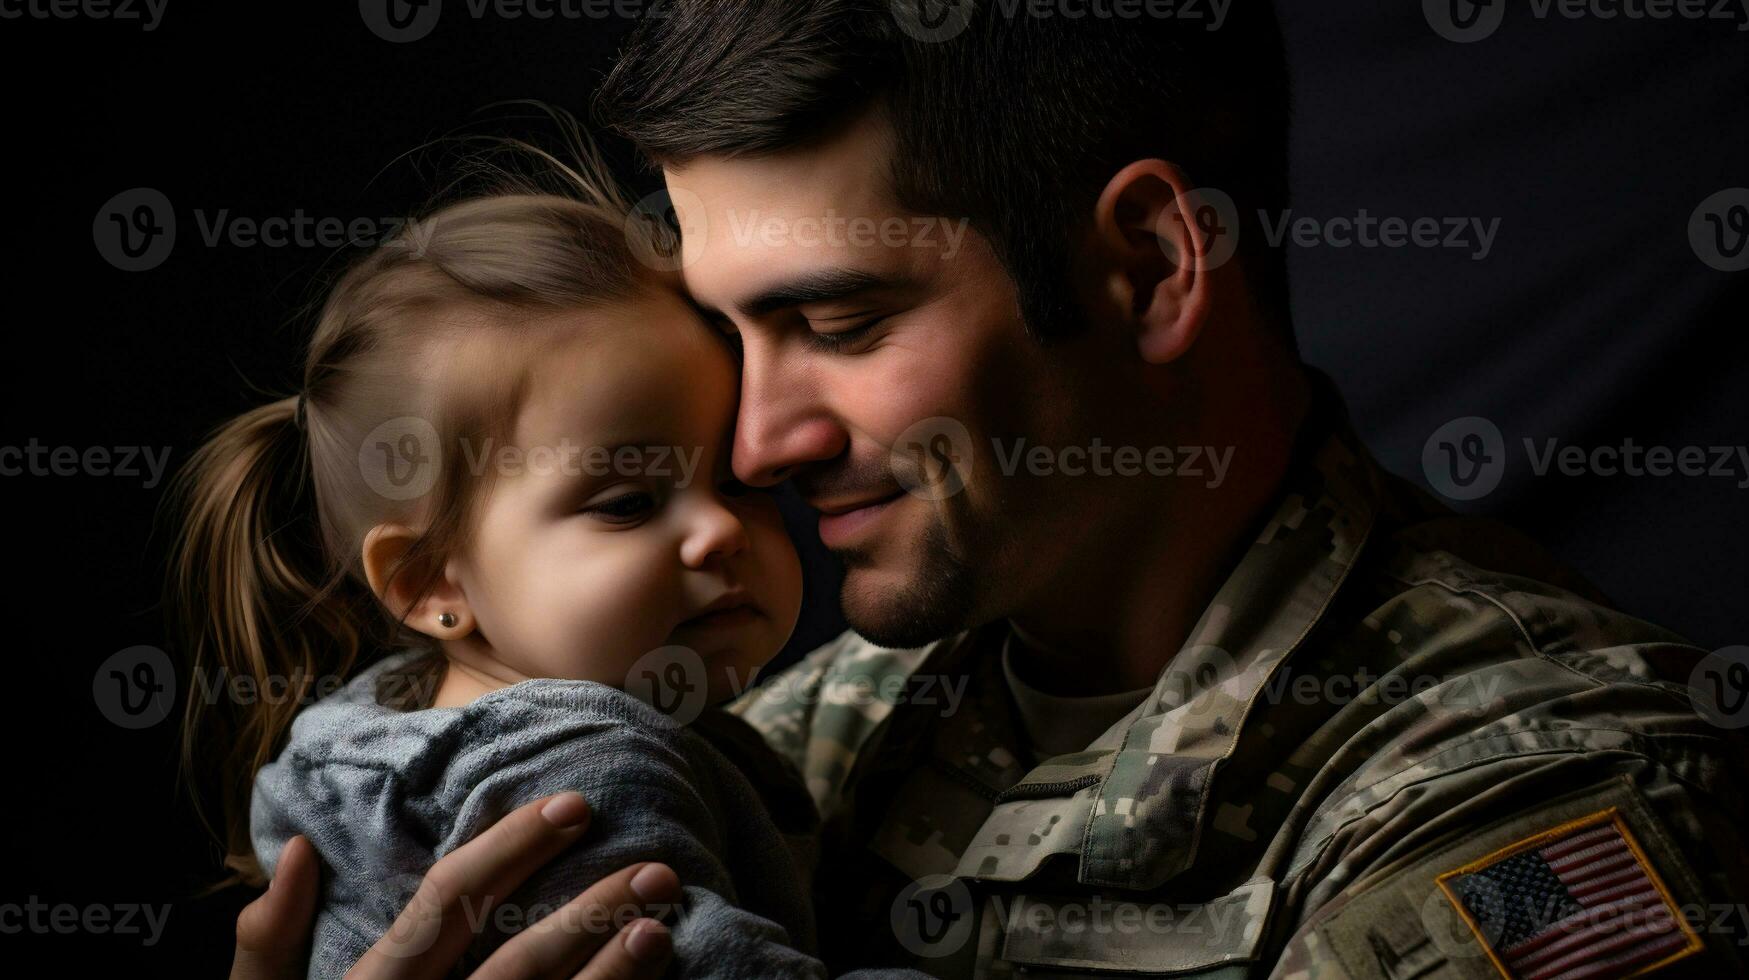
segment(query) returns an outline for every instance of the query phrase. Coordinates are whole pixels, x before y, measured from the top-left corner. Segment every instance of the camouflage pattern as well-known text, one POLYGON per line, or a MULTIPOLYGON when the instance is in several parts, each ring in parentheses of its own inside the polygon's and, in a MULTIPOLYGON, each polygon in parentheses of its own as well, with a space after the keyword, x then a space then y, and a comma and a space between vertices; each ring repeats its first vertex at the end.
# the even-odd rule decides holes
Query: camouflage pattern
POLYGON ((1523 538, 1494 523, 1456 517, 1420 491, 1380 470, 1336 409, 1310 433, 1276 510, 1140 707, 1082 753, 1029 760, 997 657, 1007 625, 995 622, 914 651, 880 650, 849 632, 741 700, 735 708, 800 768, 824 818, 816 896, 824 954, 833 969, 906 965, 943 977, 1166 975, 1285 978, 1499 976, 1480 944, 1436 897, 1432 878, 1506 836, 1527 836, 1569 818, 1572 807, 1609 804, 1636 813, 1636 835, 1659 843, 1651 857, 1680 899, 1697 911, 1708 952, 1671 969, 1706 976, 1749 975, 1745 849, 1744 742, 1696 714, 1686 682, 1701 653, 1670 633, 1611 609, 1523 538))

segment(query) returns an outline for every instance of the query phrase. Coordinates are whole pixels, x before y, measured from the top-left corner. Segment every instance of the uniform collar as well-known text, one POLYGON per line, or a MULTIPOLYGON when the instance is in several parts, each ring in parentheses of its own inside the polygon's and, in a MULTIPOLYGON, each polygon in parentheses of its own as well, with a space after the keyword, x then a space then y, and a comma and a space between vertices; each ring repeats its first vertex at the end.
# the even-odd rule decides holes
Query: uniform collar
MULTIPOLYGON (((1052 760, 1032 771, 1004 793, 985 828, 1006 833, 1020 814, 1003 814, 1005 807, 1034 812, 1053 796, 1058 816, 1071 804, 1082 833, 1069 850, 1079 852, 1078 880, 1084 884, 1137 889, 1156 888, 1193 865, 1214 821, 1223 820, 1214 786, 1246 725, 1258 723, 1257 708, 1268 682, 1313 631, 1354 566, 1380 509, 1381 474, 1350 428, 1338 396, 1323 376, 1315 376, 1315 404, 1300 432, 1293 461, 1274 510, 1128 724, 1112 730, 1083 753, 1052 760)), ((1008 848, 992 861, 993 841, 979 841, 966 854, 959 873, 995 880, 1021 880, 1053 853, 1066 853, 1059 844, 1033 855, 1008 848)))

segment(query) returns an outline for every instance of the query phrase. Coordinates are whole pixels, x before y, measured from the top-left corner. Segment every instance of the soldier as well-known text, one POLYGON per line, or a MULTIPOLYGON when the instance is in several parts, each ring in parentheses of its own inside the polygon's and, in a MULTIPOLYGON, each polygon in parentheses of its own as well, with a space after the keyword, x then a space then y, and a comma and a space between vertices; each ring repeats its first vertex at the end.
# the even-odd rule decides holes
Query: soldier
MULTIPOLYGON (((1514 532, 1457 516, 1377 466, 1355 439, 1337 394, 1294 353, 1283 263, 1256 223, 1285 202, 1286 72, 1266 5, 1233 9, 1219 25, 1174 15, 1044 18, 1029 6, 890 4, 883 0, 679 1, 632 38, 603 95, 608 117, 663 169, 682 240, 675 264, 701 309, 740 348, 744 373, 734 470, 753 486, 789 480, 821 514, 821 539, 844 560, 847 633, 744 698, 737 707, 801 772, 822 816, 816 898, 825 959, 836 970, 908 964, 943 977, 1158 975, 1229 977, 1592 977, 1745 974, 1742 715, 1724 682, 1742 673, 1619 611, 1514 532), (1221 478, 1143 463, 1226 457, 1221 478), (1096 441, 1119 448, 1104 476, 1074 465, 1096 441)), ((576 836, 527 809, 431 874, 435 912, 504 889, 576 836)), ((626 940, 534 928, 511 942, 494 975, 659 976, 659 932, 640 926, 626 940)), ((237 976, 272 975, 297 937, 301 857, 290 879, 241 922, 237 976)), ((451 940, 408 951, 389 935, 356 971, 365 976, 427 976, 454 959, 451 940)), ((619 875, 578 899, 584 905, 657 901, 619 875)))

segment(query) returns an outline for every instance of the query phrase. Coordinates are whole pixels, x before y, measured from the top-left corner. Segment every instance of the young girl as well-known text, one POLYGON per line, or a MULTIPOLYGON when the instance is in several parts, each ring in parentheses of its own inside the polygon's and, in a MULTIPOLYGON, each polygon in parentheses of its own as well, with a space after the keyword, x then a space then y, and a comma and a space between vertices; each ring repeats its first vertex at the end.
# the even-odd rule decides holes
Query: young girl
POLYGON ((470 963, 608 873, 643 859, 669 863, 687 887, 672 928, 679 976, 817 976, 803 840, 814 815, 805 793, 749 727, 706 706, 740 691, 785 642, 799 613, 801 569, 772 497, 735 482, 728 465, 739 378, 731 350, 640 257, 656 250, 611 185, 574 174, 575 194, 512 190, 444 207, 368 254, 340 279, 322 309, 304 369, 304 391, 233 419, 202 447, 179 479, 187 516, 172 571, 184 639, 207 690, 255 690, 262 696, 209 703, 190 698, 186 760, 198 778, 216 760, 229 865, 259 884, 293 834, 306 834, 328 867, 309 975, 340 976, 390 927, 428 866, 520 804, 568 789, 583 792, 597 816, 586 838, 478 922, 470 963))

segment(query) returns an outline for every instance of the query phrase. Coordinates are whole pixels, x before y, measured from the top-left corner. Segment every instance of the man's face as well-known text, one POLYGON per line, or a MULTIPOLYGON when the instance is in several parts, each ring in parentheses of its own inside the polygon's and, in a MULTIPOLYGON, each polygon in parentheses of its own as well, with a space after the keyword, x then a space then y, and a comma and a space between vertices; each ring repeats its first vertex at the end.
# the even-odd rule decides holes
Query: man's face
POLYGON ((721 330, 738 335, 743 353, 742 391, 732 461, 737 477, 756 486, 792 479, 805 500, 822 513, 820 537, 847 565, 842 608, 856 631, 885 646, 916 646, 1004 613, 1075 536, 1060 506, 1062 486, 1001 472, 991 439, 1057 442, 1085 427, 1087 344, 1047 351, 1026 334, 1012 280, 982 238, 956 219, 922 218, 902 212, 891 198, 887 123, 875 113, 824 145, 759 159, 701 158, 666 174, 685 239, 681 257, 687 289, 721 330))

